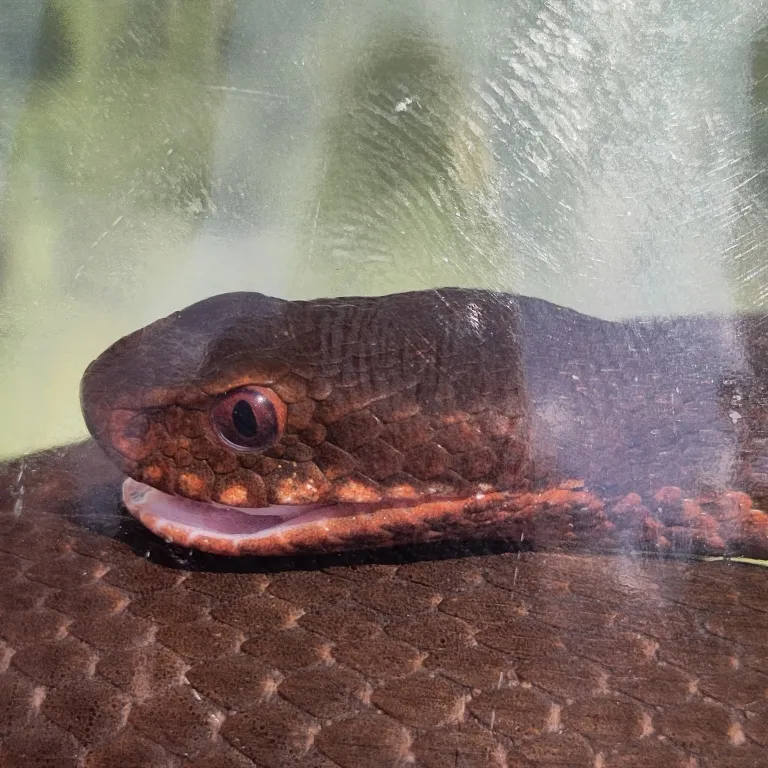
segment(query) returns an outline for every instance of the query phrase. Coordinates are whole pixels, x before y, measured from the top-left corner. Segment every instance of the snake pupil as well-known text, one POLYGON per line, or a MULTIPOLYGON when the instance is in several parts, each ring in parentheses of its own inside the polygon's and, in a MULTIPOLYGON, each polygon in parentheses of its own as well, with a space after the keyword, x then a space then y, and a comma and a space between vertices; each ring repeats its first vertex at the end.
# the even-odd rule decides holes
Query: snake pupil
POLYGON ((254 412, 250 404, 246 400, 240 399, 234 406, 232 410, 232 419, 233 425, 239 434, 245 438, 254 438, 258 433, 258 423, 254 412))

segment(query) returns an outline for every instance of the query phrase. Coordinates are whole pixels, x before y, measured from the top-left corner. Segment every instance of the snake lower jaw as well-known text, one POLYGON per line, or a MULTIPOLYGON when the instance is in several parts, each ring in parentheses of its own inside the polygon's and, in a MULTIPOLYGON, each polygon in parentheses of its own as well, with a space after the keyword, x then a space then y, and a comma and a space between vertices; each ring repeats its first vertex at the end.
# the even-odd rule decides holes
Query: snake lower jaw
POLYGON ((519 508, 505 509, 505 502, 513 501, 518 494, 497 491, 450 498, 433 498, 396 502, 311 504, 307 505, 278 505, 255 509, 230 507, 219 504, 199 502, 164 492, 130 478, 123 483, 122 499, 128 511, 153 533, 168 542, 218 555, 233 556, 255 555, 264 556, 328 553, 426 542, 444 538, 483 537, 503 531, 516 537, 522 530, 519 525, 508 526, 508 518, 519 512, 519 508))
MULTIPOLYGON (((478 492, 470 496, 434 498, 397 502, 279 505, 254 510, 198 502, 165 493, 129 478, 123 484, 123 500, 130 513, 157 536, 178 545, 225 556, 254 555, 258 556, 314 554, 452 540, 481 539, 507 542, 512 546, 549 550, 588 551, 646 551, 662 554, 768 557, 768 514, 753 508, 747 494, 724 493, 719 496, 690 501, 687 517, 674 507, 664 512, 664 497, 654 497, 661 506, 656 516, 633 494, 612 504, 573 480, 538 490, 478 492)), ((675 499, 682 493, 678 488, 667 488, 675 499)))
POLYGON ((288 532, 294 541, 297 528, 308 529, 309 535, 317 540, 323 539, 329 521, 369 514, 377 505, 360 503, 330 504, 278 505, 259 508, 238 508, 215 503, 200 502, 164 492, 128 477, 123 483, 122 500, 129 513, 156 535, 171 543, 219 555, 236 556, 251 554, 281 554, 295 551, 296 547, 283 540, 288 532))

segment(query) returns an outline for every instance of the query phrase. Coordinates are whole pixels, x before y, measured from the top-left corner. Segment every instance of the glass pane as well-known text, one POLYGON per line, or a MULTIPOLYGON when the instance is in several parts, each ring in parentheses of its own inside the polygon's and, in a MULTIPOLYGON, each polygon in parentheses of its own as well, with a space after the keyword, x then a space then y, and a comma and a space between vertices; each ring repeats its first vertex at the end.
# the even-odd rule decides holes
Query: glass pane
POLYGON ((302 1, 172 0, 0 0, 0 459, 0 577, 0 766, 231 768, 356 768, 360 766, 759 766, 768 745, 766 570, 768 559, 768 369, 765 335, 768 200, 768 7, 757 0, 490 0, 302 1))

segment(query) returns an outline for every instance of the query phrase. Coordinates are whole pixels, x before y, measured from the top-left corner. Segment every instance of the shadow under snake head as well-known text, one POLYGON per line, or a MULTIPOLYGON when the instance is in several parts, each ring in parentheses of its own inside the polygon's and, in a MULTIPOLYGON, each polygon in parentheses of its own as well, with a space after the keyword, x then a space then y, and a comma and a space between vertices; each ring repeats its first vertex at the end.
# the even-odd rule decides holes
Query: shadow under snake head
POLYGON ((520 512, 503 506, 526 493, 531 486, 530 415, 522 358, 520 306, 515 296, 479 290, 444 289, 379 297, 286 301, 254 293, 230 293, 204 300, 119 340, 88 367, 81 385, 81 403, 88 428, 106 452, 129 477, 122 496, 128 510, 155 533, 176 543, 224 555, 296 553, 389 545, 468 535, 494 537, 509 528, 509 516, 520 512))

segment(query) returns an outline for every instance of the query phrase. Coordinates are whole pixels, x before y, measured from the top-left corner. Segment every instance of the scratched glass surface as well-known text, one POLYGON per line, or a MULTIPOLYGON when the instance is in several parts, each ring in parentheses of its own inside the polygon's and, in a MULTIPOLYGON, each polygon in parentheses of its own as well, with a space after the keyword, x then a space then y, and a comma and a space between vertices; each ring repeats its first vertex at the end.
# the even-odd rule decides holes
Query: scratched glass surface
MULTIPOLYGON (((0 457, 22 457, 0 467, 0 766, 92 768, 283 768, 589 766, 763 767, 768 743, 768 619, 764 568, 719 555, 767 552, 768 451, 763 320, 768 282, 768 7, 764 0, 327 0, 0 0, 0 457), (394 357, 406 348, 461 375, 457 391, 515 389, 488 433, 532 420, 521 442, 537 452, 530 464, 512 438, 499 488, 429 486, 412 506, 383 493, 344 505, 307 504, 305 527, 285 515, 297 547, 278 550, 285 506, 239 510, 177 502, 166 518, 212 526, 193 541, 155 512, 174 498, 132 480, 123 499, 146 528, 119 505, 122 474, 91 441, 34 457, 26 453, 86 436, 77 390, 86 365, 122 335, 215 293, 246 289, 289 299, 398 292, 441 286, 485 287, 540 297, 604 319, 750 310, 758 322, 743 326, 731 315, 659 325, 646 336, 522 298, 514 319, 497 296, 488 315, 475 297, 452 315, 476 331, 489 316, 476 365, 454 365, 451 308, 445 292, 407 306, 398 296, 384 321, 404 318, 394 357), (253 557, 221 557, 241 529, 250 534, 253 557), (733 475, 751 495, 719 491, 733 475)), ((83 398, 96 438, 121 462, 151 426, 127 407, 101 408, 105 380, 117 390, 142 366, 109 367, 109 357, 83 398)), ((240 501, 263 477, 222 468, 232 482, 171 468, 169 474, 222 504, 240 501)), ((213 466, 203 440, 172 443, 173 418, 154 409, 166 435, 159 460, 122 469, 142 478, 192 454, 213 466)), ((461 443, 475 410, 449 411, 443 400, 443 438, 456 425, 455 457, 484 451, 461 443)), ((326 342, 324 314, 298 320, 312 354, 326 342)), ((396 379, 383 405, 410 418, 399 371, 375 351, 396 379)), ((335 343, 378 325, 354 310, 335 343)), ((319 424, 332 447, 355 411, 319 424)), ((287 459, 290 495, 302 465, 317 466, 313 461, 287 459)), ((275 435, 285 428, 287 406, 272 402, 275 435)), ((175 367, 184 354, 169 354, 150 372, 175 367)), ((386 417, 364 407, 373 423, 371 445, 386 417)), ((369 446, 347 445, 353 461, 369 446)))
POLYGON ((13 455, 84 435, 76 390, 84 365, 117 336, 204 296, 232 289, 252 289, 287 297, 383 292, 443 285, 478 285, 533 294, 605 317, 763 306, 765 289, 768 42, 764 2, 507 2, 325 3, 146 2, 25 0, 0 6, 0 244, 2 256, 0 455, 13 455))

